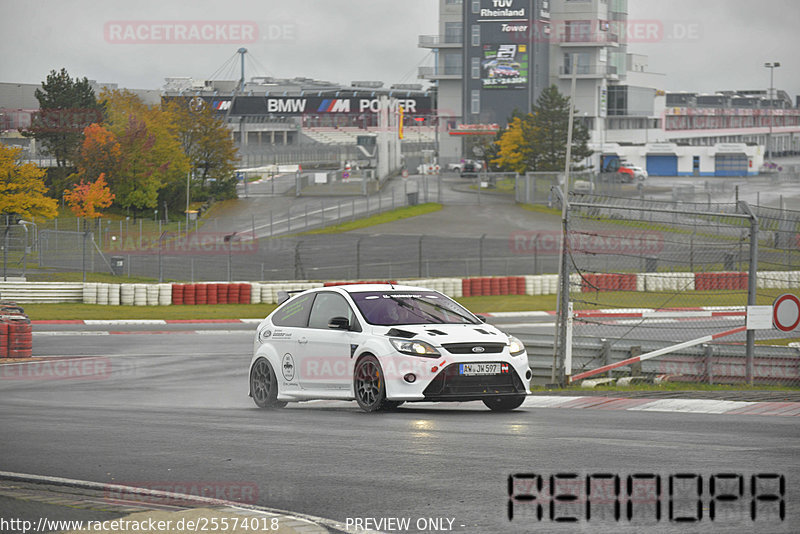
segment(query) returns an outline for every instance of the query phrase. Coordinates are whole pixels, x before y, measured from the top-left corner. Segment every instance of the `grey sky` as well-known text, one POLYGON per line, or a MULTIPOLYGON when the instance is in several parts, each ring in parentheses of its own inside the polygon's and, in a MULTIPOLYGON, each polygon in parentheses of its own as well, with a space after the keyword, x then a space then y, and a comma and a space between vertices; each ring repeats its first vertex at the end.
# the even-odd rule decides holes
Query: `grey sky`
MULTIPOLYGON (((51 69, 66 67, 72 75, 143 89, 160 89, 166 76, 187 76, 206 79, 233 56, 240 43, 184 44, 114 44, 104 32, 112 22, 149 21, 245 21, 258 27, 259 41, 243 44, 266 72, 254 72, 255 62, 248 62, 248 75, 265 74, 281 77, 304 76, 348 84, 351 80, 377 79, 387 83, 418 83, 416 68, 429 52, 417 47, 418 34, 437 34, 438 0, 232 0, 101 2, 82 0, 0 0, 3 15, 0 19, 0 82, 39 83, 51 69)), ((666 74, 664 89, 712 92, 718 89, 767 87, 770 79, 764 61, 780 61, 783 66, 775 71, 775 86, 800 95, 800 63, 799 54, 800 2, 793 0, 629 0, 629 18, 633 21, 657 21, 664 30, 663 37, 630 43, 628 51, 650 55, 650 70, 666 74)), ((238 71, 227 78, 238 78, 238 71)))

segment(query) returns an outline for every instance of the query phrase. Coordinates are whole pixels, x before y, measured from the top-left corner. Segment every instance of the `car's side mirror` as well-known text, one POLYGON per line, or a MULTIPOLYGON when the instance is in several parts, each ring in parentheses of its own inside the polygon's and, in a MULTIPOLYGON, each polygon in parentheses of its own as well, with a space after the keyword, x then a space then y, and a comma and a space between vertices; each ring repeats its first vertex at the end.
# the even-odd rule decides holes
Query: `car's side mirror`
POLYGON ((486 316, 478 314, 476 314, 476 316, 482 323, 486 323, 488 318, 486 316))
POLYGON ((349 320, 345 317, 334 317, 329 320, 328 324, 328 328, 332 329, 341 330, 350 330, 350 324, 349 320))

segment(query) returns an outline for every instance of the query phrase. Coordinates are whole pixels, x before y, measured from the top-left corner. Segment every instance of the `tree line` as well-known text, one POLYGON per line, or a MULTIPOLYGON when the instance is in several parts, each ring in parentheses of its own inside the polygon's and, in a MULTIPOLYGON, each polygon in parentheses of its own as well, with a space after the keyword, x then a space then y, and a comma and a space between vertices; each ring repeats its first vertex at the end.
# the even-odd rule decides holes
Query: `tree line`
POLYGON ((191 198, 195 200, 234 198, 236 185, 235 168, 237 157, 236 149, 223 120, 208 106, 190 106, 188 100, 177 99, 150 107, 133 93, 125 90, 104 90, 96 96, 86 77, 72 79, 64 68, 57 72, 53 69, 35 93, 40 108, 32 117, 30 126, 21 131, 22 135, 35 139, 40 144, 42 153, 55 159, 57 165, 45 170, 19 161, 22 149, 0 145, 0 212, 24 218, 34 216, 49 218, 57 214, 58 199, 64 198, 77 216, 90 218, 99 216, 99 209, 108 209, 140 217, 162 207, 178 215, 185 207, 187 175, 190 179, 191 198))

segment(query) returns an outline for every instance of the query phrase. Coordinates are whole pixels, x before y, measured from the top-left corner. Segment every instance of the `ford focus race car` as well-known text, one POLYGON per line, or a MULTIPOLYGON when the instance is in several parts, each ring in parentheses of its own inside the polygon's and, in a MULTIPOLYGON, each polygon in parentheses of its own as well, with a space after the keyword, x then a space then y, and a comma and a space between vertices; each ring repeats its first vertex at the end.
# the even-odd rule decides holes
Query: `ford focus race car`
POLYGON ((521 342, 489 325, 443 294, 424 288, 386 284, 363 284, 318 288, 294 294, 258 325, 250 369, 250 395, 260 408, 280 408, 291 402, 315 399, 355 400, 364 411, 371 412, 394 408, 405 402, 424 401, 481 401, 493 411, 513 410, 522 404, 529 389, 531 376, 526 351, 521 342))

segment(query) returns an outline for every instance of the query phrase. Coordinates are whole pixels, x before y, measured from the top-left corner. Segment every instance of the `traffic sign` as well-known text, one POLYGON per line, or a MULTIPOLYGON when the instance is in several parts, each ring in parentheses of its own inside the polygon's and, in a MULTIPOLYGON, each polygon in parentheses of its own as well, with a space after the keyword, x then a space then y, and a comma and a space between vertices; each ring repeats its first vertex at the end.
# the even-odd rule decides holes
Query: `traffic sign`
POLYGON ((797 328, 800 323, 800 300, 795 294, 785 294, 778 297, 773 304, 773 325, 779 330, 785 332, 789 332, 797 328))

